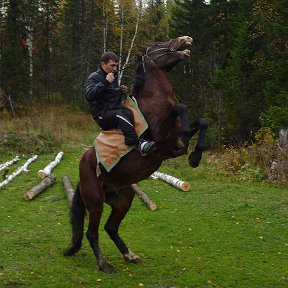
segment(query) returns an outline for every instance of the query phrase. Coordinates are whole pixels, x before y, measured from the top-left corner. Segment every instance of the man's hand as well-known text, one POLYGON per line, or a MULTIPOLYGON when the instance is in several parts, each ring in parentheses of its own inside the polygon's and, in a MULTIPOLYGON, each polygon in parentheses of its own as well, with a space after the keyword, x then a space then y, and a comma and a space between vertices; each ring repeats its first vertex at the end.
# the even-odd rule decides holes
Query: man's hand
POLYGON ((115 80, 115 78, 114 73, 111 72, 107 74, 106 79, 107 80, 111 83, 115 80))
POLYGON ((120 86, 120 90, 123 94, 127 94, 128 92, 128 87, 124 85, 122 85, 120 86))

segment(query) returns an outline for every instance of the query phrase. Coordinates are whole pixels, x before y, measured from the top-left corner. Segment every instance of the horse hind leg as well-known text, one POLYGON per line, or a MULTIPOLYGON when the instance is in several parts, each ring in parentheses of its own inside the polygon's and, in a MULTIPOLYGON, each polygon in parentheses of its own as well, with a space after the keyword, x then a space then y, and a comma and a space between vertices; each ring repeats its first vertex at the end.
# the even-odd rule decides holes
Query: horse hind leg
POLYGON ((72 227, 72 243, 70 247, 63 252, 64 256, 71 256, 75 254, 80 250, 82 242, 83 236, 84 224, 84 220, 86 212, 84 204, 81 198, 80 191, 79 182, 78 184, 74 194, 72 202, 72 206, 70 212, 70 219, 72 227))
POLYGON ((101 217, 103 212, 104 200, 104 193, 102 188, 100 184, 99 184, 95 175, 95 181, 93 181, 93 185, 89 184, 88 186, 86 182, 85 199, 85 204, 87 209, 89 213, 89 222, 88 229, 86 233, 86 236, 97 260, 99 270, 109 274, 115 272, 114 267, 106 261, 100 250, 99 245, 99 233, 98 231, 101 217))
POLYGON ((109 217, 104 227, 106 231, 115 244, 118 249, 121 253, 126 261, 137 264, 141 262, 140 258, 131 251, 129 250, 127 246, 119 235, 118 230, 119 232, 119 226, 129 210, 134 197, 135 193, 130 186, 120 190, 119 192, 108 192, 106 196, 106 203, 110 205, 112 209, 109 217))

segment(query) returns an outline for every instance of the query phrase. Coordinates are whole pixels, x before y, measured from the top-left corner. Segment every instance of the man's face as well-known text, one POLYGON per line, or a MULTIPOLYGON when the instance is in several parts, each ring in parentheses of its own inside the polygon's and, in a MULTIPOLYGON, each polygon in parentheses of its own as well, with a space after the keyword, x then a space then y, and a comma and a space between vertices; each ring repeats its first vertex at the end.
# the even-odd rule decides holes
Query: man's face
POLYGON ((113 73, 115 74, 117 72, 118 62, 116 62, 113 60, 109 60, 109 62, 107 63, 102 62, 101 65, 102 69, 107 73, 113 73))

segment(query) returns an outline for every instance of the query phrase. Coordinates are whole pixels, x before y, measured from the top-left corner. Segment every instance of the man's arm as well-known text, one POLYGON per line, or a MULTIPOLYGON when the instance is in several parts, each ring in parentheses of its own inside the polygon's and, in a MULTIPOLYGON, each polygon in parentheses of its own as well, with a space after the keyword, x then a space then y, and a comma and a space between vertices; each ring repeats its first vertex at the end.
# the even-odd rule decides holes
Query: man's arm
POLYGON ((88 102, 95 100, 100 96, 103 91, 110 83, 108 80, 95 72, 90 75, 85 85, 85 95, 88 102))

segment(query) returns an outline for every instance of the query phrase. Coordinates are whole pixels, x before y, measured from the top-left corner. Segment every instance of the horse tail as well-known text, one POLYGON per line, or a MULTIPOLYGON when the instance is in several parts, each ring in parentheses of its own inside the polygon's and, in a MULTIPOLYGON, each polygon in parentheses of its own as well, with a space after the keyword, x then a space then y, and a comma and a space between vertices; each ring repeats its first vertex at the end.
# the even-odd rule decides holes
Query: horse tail
POLYGON ((73 197, 71 210, 70 211, 70 220, 72 227, 72 243, 70 247, 64 251, 64 255, 67 256, 71 256, 78 252, 80 250, 84 233, 84 221, 86 213, 86 211, 85 206, 81 197, 80 190, 80 183, 78 183, 73 197))

